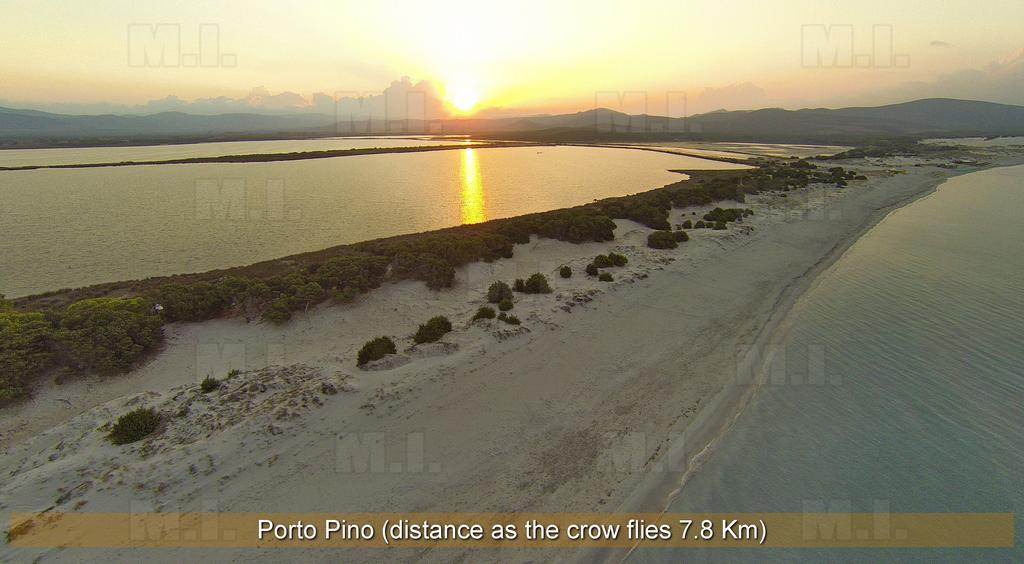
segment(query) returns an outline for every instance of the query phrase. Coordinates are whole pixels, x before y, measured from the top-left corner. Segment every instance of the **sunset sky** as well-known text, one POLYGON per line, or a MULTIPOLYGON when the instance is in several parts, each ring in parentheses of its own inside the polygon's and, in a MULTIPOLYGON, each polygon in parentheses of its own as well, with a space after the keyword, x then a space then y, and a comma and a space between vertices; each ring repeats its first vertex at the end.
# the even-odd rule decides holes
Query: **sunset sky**
POLYGON ((726 0, 659 2, 582 1, 498 2, 474 1, 382 2, 369 1, 235 2, 178 2, 91 0, 87 1, 0 1, 0 105, 89 112, 130 107, 172 95, 185 100, 222 97, 248 99, 256 86, 268 94, 295 93, 292 104, 299 107, 315 93, 376 93, 401 76, 433 82, 452 111, 463 115, 575 111, 592 108, 600 92, 648 91, 652 114, 657 113, 665 92, 686 92, 690 112, 772 106, 796 107, 886 103, 925 96, 963 97, 1024 104, 1023 36, 1024 2, 1013 0, 743 2, 726 0), (852 29, 854 55, 873 53, 872 33, 892 33, 892 46, 882 60, 897 55, 898 65, 869 65, 865 68, 828 68, 807 64, 807 52, 832 54, 838 45, 849 50, 841 38, 830 46, 814 33, 823 24, 842 34, 852 29), (176 51, 165 34, 146 45, 137 33, 156 24, 171 24, 180 30, 180 49, 176 51), (147 49, 151 55, 161 46, 177 53, 167 66, 136 64, 147 49), (220 64, 189 68, 183 55, 196 54, 220 64), (199 42, 200 24, 219 35, 219 45, 199 42))

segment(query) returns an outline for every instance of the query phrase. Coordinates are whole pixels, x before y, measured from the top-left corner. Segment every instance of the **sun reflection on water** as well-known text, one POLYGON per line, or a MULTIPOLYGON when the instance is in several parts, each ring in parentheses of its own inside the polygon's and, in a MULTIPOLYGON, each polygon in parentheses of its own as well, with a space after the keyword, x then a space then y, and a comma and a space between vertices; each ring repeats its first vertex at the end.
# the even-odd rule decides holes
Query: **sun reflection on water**
POLYGON ((474 149, 468 148, 463 150, 461 165, 461 178, 462 182, 461 201, 461 216, 463 224, 472 224, 486 221, 484 210, 484 195, 479 166, 474 149))

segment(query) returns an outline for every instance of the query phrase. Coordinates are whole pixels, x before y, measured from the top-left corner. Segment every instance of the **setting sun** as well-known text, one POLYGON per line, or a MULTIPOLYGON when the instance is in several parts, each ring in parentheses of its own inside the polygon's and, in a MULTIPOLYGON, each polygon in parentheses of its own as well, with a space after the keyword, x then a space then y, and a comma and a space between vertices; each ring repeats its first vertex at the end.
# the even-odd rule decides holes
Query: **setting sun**
POLYGON ((450 106, 455 110, 461 113, 469 113, 474 109, 479 100, 479 94, 475 89, 466 85, 457 85, 448 89, 447 96, 447 100, 450 106))

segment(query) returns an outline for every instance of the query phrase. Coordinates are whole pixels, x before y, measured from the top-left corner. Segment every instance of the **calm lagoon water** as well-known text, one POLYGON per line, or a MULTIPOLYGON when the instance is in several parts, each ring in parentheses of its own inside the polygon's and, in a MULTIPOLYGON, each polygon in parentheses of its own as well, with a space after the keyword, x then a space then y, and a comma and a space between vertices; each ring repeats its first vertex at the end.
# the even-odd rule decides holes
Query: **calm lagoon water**
POLYGON ((1024 399, 1024 221, 1024 166, 977 172, 950 180, 935 193, 893 213, 851 247, 796 305, 784 348, 787 383, 765 385, 700 470, 688 482, 670 510, 690 512, 800 512, 806 507, 829 507, 864 512, 886 507, 893 512, 1016 512, 1017 549, 840 550, 755 550, 736 549, 642 550, 634 561, 794 561, 1024 561, 1024 399), (824 377, 805 384, 812 368, 824 362, 824 377))
POLYGON ((738 168, 730 164, 681 156, 624 149, 581 147, 518 147, 372 155, 298 161, 259 163, 155 165, 89 169, 56 169, 0 172, 0 292, 12 297, 67 287, 242 265, 347 243, 577 205, 597 199, 653 189, 683 178, 669 169, 705 169, 738 168))
POLYGON ((463 138, 406 137, 346 137, 311 139, 221 142, 140 146, 0 150, 0 167, 9 167, 41 165, 83 164, 150 161, 248 154, 264 154, 371 148, 385 148, 451 145, 463 143, 469 145, 476 142, 463 138))

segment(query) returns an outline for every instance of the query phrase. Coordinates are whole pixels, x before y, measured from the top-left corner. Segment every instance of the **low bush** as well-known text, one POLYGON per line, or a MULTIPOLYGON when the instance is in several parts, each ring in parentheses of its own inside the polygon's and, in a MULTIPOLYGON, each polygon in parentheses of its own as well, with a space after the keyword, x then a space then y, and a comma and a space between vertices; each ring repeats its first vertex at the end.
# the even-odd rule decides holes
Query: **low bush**
POLYGON ((559 270, 559 273, 562 278, 570 278, 572 275, 572 268, 566 265, 562 265, 559 270))
POLYGON ((161 422, 161 416, 152 408, 139 408, 119 417, 112 427, 107 437, 115 445, 129 444, 140 440, 151 434, 158 429, 161 422))
POLYGON ((15 312, 6 308, 0 311, 0 402, 23 398, 29 395, 31 380, 42 374, 54 362, 51 347, 54 335, 53 328, 42 313, 30 312, 15 312))
POLYGON ((499 310, 503 311, 507 311, 513 309, 514 304, 511 299, 505 298, 498 304, 499 310))
POLYGON ((219 388, 221 384, 219 381, 208 375, 200 384, 200 391, 205 394, 205 393, 209 393, 219 388))
POLYGON ((531 294, 548 293, 553 292, 546 277, 546 276, 540 273, 533 273, 525 282, 523 292, 531 294))
POLYGON ((451 287, 454 282, 455 274, 455 269, 450 263, 434 254, 423 252, 419 253, 405 252, 399 252, 393 259, 392 275, 400 279, 412 279, 423 280, 429 289, 436 290, 451 287))
POLYGON ((231 297, 221 294, 213 283, 207 282, 201 282, 188 286, 177 284, 167 284, 159 288, 153 299, 162 307, 161 315, 169 321, 198 321, 212 318, 221 314, 226 308, 231 297))
POLYGON ((723 230, 727 229, 727 225, 725 221, 719 221, 714 224, 713 230, 723 230))
POLYGON ((479 319, 494 319, 496 315, 495 311, 492 307, 484 306, 478 309, 472 320, 475 321, 479 319))
POLYGON ((748 215, 744 209, 740 208, 729 208, 725 209, 717 207, 710 212, 704 215, 703 218, 706 222, 714 222, 715 224, 725 222, 732 222, 740 220, 745 216, 748 215))
POLYGON ((388 336, 382 336, 371 340, 362 347, 358 353, 357 366, 362 366, 369 362, 380 359, 389 354, 394 354, 398 351, 393 341, 388 336))
POLYGON ((515 279, 513 286, 513 289, 517 292, 525 292, 525 281, 522 279, 515 279))
POLYGON ((677 248, 678 245, 675 237, 671 231, 654 231, 648 235, 647 243, 648 247, 656 249, 672 249, 677 248))
POLYGON ((79 369, 106 373, 125 372, 140 358, 162 339, 162 321, 150 302, 141 298, 95 298, 78 301, 67 308, 61 318, 56 337, 62 352, 72 366, 79 369))
POLYGON ((605 268, 612 267, 613 263, 609 256, 601 254, 603 255, 598 255, 594 258, 593 263, 597 268, 605 268))
POLYGON ((619 267, 623 267, 628 263, 628 259, 626 256, 612 252, 614 253, 609 253, 608 257, 611 262, 613 266, 619 267))
POLYGON ((609 282, 613 281, 613 276, 608 272, 602 272, 599 276, 599 280, 603 282, 609 282))
POLYGON ((698 220, 694 225, 694 228, 698 229, 702 229, 707 227, 706 223, 702 220, 698 220))
POLYGON ((263 313, 262 318, 265 320, 275 324, 283 324, 290 320, 292 316, 292 298, 288 297, 280 297, 271 302, 269 308, 263 313))
POLYGON ((517 317, 513 315, 508 315, 504 312, 499 314, 498 319, 509 324, 514 325, 520 325, 521 321, 517 317))
POLYGON ((682 229, 692 229, 693 227, 693 223, 689 218, 682 223, 681 228, 682 229))
POLYGON ((512 299, 513 295, 512 289, 506 282, 498 281, 491 284, 489 288, 488 287, 487 298, 488 302, 496 304, 505 299, 512 299))
POLYGON ((435 342, 452 330, 452 325, 448 318, 443 316, 435 316, 419 327, 413 338, 414 342, 418 344, 435 342))
POLYGON ((689 240, 688 232, 680 230, 673 232, 674 237, 677 242, 685 242, 689 240))
POLYGON ((593 276, 597 276, 599 272, 598 267, 593 263, 591 263, 586 266, 585 271, 588 275, 593 276))

